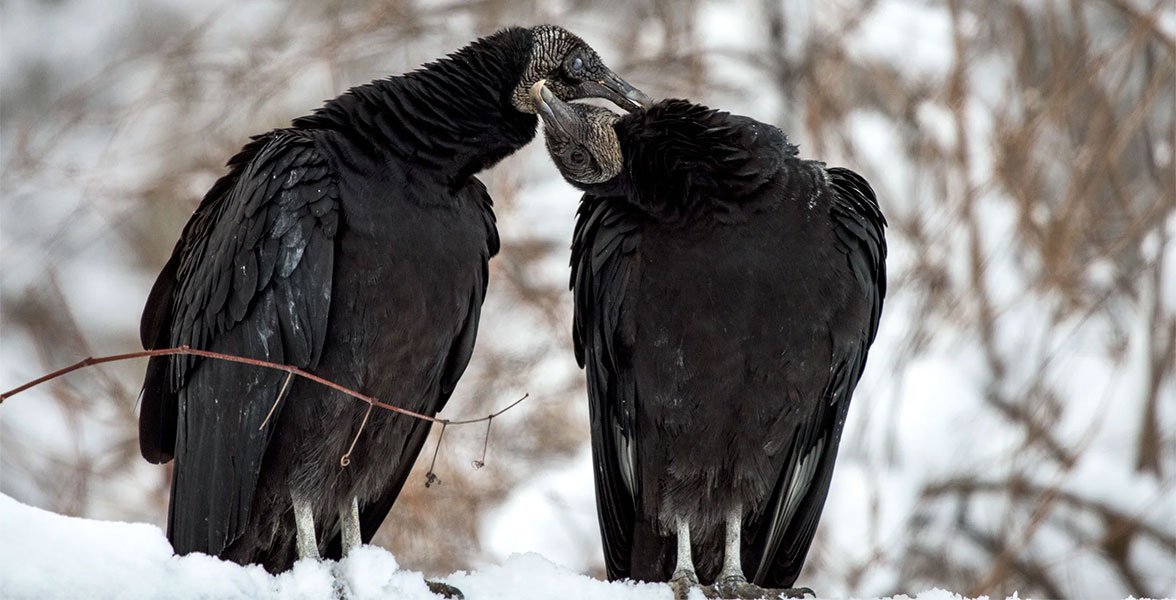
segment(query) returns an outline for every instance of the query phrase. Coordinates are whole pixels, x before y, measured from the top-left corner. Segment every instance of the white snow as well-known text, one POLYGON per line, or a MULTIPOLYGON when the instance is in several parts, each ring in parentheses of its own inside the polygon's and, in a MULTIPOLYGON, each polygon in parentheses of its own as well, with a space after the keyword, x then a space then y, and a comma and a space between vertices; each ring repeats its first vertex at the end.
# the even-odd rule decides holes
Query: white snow
POLYGON ((592 470, 591 455, 587 447, 576 458, 564 465, 551 468, 512 493, 504 505, 487 517, 481 537, 486 540, 486 549, 494 560, 502 560, 519 552, 536 552, 580 572, 588 571, 599 561, 600 539, 595 509, 595 497, 592 491, 592 470))
MULTIPOLYGON (((54 598, 59 600, 105 598, 125 600, 167 598, 175 600, 217 598, 304 600, 335 598, 358 599, 434 600, 421 573, 399 569, 396 559, 389 552, 374 546, 362 546, 340 561, 298 561, 292 570, 274 577, 259 566, 242 566, 202 554, 175 556, 161 529, 152 525, 66 517, 22 504, 0 493, 0 598, 15 600, 54 598)), ((554 563, 535 552, 511 555, 502 563, 471 572, 458 571, 441 580, 460 589, 468 600, 549 600, 557 597, 581 600, 671 600, 671 588, 662 584, 600 581, 554 563)), ((918 600, 953 600, 961 597, 939 589, 918 594, 918 600)), ((700 600, 702 593, 694 591, 690 598, 700 600)))

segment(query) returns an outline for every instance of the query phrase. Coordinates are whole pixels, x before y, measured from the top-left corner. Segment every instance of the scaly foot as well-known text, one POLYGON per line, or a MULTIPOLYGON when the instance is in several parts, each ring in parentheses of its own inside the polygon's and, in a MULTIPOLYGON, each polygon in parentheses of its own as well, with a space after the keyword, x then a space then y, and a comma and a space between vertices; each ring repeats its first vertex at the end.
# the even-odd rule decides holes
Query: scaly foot
POLYGON ((692 571, 676 571, 671 578, 670 585, 674 593, 675 600, 687 600, 690 589, 699 586, 699 582, 696 573, 692 571))
POLYGON ((703 587, 704 595, 708 598, 750 600, 757 600, 762 599, 773 600, 789 598, 802 598, 806 595, 815 597, 815 593, 809 588, 763 588, 747 581, 743 576, 736 577, 725 577, 717 581, 712 585, 703 587))
POLYGON ((444 598, 455 599, 464 599, 464 595, 460 589, 445 583, 429 580, 425 580, 430 592, 439 595, 444 598))

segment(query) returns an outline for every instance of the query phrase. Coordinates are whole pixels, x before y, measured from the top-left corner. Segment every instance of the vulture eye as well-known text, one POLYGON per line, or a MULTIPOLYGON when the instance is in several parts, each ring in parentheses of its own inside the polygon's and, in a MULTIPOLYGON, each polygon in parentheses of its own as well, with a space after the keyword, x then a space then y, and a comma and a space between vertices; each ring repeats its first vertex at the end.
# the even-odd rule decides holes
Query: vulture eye
POLYGON ((576 56, 573 60, 570 66, 572 73, 578 75, 583 72, 584 64, 582 58, 576 56))
POLYGON ((588 159, 587 155, 583 150, 576 148, 571 151, 568 155, 568 160, 572 167, 573 166, 579 167, 586 164, 588 159))

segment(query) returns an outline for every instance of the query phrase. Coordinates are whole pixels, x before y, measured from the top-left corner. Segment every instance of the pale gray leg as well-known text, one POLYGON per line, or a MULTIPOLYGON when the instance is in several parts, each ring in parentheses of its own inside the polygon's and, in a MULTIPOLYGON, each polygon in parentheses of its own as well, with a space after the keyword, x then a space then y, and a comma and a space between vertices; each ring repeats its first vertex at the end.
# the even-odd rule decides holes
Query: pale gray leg
POLYGON ((741 561, 742 508, 738 505, 730 508, 725 521, 725 538, 723 566, 713 585, 703 589, 704 595, 709 598, 748 599, 773 598, 802 598, 805 594, 813 595, 812 589, 804 588, 770 589, 762 588, 748 581, 743 572, 741 561))
POLYGON ((692 557, 690 531, 688 522, 680 519, 677 524, 677 556, 675 569, 671 578, 670 584, 676 599, 683 600, 688 596, 690 588, 698 585, 699 581, 695 569, 692 557))
POLYGON ((296 546, 299 558, 312 558, 318 560, 320 556, 317 544, 313 514, 310 502, 296 497, 292 496, 296 528, 296 546))
POLYGON ((671 580, 684 580, 694 584, 698 584, 698 579, 693 562, 691 548, 690 531, 688 522, 684 520, 679 520, 677 526, 677 560, 675 570, 671 580))
POLYGON ((747 580, 743 572, 741 561, 741 540, 742 518, 741 506, 737 505, 731 508, 726 517, 726 531, 723 568, 715 581, 727 585, 745 583, 747 580))
POLYGON ((361 545, 362 543, 357 497, 353 497, 350 503, 345 508, 340 511, 340 515, 342 542, 342 552, 344 556, 348 555, 351 550, 361 545))

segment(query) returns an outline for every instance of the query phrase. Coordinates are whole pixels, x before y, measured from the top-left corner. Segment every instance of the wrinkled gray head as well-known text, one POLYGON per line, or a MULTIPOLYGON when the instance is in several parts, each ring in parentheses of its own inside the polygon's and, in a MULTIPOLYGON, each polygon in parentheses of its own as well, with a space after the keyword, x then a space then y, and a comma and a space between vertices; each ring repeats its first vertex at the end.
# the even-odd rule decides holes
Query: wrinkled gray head
POLYGON ((534 109, 544 121, 544 135, 549 155, 564 177, 571 182, 586 185, 605 183, 620 174, 623 166, 623 157, 618 136, 614 126, 621 116, 604 108, 583 104, 571 104, 563 102, 551 91, 544 81, 539 81, 531 89, 530 96, 534 109))
POLYGON ((631 110, 649 106, 651 102, 648 96, 631 86, 606 66, 594 50, 578 37, 564 29, 553 25, 541 25, 531 29, 534 41, 529 62, 512 97, 515 108, 525 113, 535 113, 535 108, 527 94, 534 84, 541 80, 547 80, 547 85, 552 93, 565 100, 594 97, 610 100, 622 109, 631 110))

